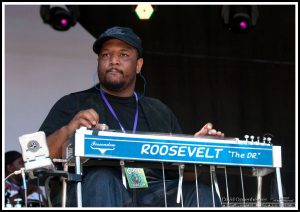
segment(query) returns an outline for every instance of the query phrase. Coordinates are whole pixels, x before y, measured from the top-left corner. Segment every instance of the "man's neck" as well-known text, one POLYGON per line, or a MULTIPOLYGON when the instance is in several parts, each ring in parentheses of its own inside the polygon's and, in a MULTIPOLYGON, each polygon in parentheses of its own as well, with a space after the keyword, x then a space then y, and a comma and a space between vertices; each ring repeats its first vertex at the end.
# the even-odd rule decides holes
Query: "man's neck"
POLYGON ((132 89, 128 89, 120 91, 115 91, 107 89, 101 86, 101 88, 104 92, 114 96, 123 97, 128 97, 132 96, 134 92, 134 88, 132 89))

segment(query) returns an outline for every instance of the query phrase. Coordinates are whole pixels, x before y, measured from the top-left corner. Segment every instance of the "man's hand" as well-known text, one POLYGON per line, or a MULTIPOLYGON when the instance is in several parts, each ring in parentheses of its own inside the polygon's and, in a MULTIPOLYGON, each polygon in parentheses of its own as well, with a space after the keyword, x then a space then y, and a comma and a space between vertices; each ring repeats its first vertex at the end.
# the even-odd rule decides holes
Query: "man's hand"
POLYGON ((218 131, 214 129, 213 130, 213 125, 212 123, 208 123, 204 125, 201 129, 202 130, 200 130, 194 134, 195 137, 204 136, 211 136, 224 137, 224 133, 220 132, 222 131, 218 131))
POLYGON ((95 110, 93 109, 86 109, 88 110, 84 110, 77 113, 74 117, 68 124, 66 127, 67 127, 68 131, 70 134, 76 131, 79 127, 84 126, 88 128, 91 128, 97 125, 99 121, 99 116, 95 110))
POLYGON ((79 127, 84 126, 88 128, 91 128, 98 125, 99 120, 99 116, 95 110, 93 109, 89 109, 78 112, 70 122, 66 125, 57 130, 53 133, 47 137, 47 141, 49 149, 51 159, 56 158, 61 158, 62 156, 62 147, 63 145, 69 138, 79 127))
MULTIPOLYGON (((224 137, 224 133, 220 132, 222 131, 218 131, 214 129, 213 128, 213 124, 211 123, 206 123, 199 131, 194 134, 195 137, 208 136, 224 137)), ((194 181, 195 179, 195 173, 190 171, 186 171, 185 173, 184 171, 184 179, 188 181, 194 181)), ((198 177, 201 173, 201 171, 198 171, 198 177)))

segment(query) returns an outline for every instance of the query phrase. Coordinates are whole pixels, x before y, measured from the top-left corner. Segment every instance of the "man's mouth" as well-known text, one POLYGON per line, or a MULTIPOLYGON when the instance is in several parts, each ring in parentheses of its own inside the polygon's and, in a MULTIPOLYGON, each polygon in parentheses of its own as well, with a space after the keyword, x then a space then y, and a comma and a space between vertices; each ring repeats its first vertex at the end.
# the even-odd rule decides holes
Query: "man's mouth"
POLYGON ((107 70, 106 73, 118 73, 123 75, 123 72, 120 70, 115 68, 111 68, 107 70))

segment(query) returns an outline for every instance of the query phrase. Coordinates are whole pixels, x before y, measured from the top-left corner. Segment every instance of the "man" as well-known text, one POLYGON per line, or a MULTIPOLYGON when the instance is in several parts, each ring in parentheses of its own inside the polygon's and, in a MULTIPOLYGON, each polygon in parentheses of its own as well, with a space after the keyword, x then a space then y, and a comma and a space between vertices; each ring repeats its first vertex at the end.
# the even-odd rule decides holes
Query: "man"
MULTIPOLYGON (((169 108, 157 99, 146 97, 140 98, 135 91, 136 76, 140 73, 143 64, 141 39, 134 33, 132 29, 123 27, 112 27, 104 32, 95 42, 93 46, 93 50, 98 56, 98 75, 100 83, 93 88, 83 91, 64 96, 54 105, 40 129, 46 133, 51 158, 61 158, 62 152, 62 146, 68 139, 79 127, 84 126, 89 128, 97 127, 99 123, 105 123, 112 129, 133 133, 139 132, 181 133, 180 127, 175 116, 169 108)), ((83 206, 107 206, 111 207, 122 206, 163 206, 163 195, 159 198, 155 193, 158 187, 162 188, 162 182, 156 171, 150 170, 146 170, 146 175, 150 177, 153 181, 149 182, 149 189, 138 189, 137 199, 132 199, 132 190, 125 188, 122 183, 120 170, 116 168, 92 167, 84 167, 82 188, 83 198, 83 206)), ((195 193, 189 186, 184 183, 183 188, 183 196, 188 198, 184 200, 185 206, 196 206, 195 193)), ((175 199, 176 193, 176 180, 170 180, 167 185, 168 189, 168 206, 177 206, 175 199)), ((200 130, 194 136, 209 135, 224 137, 224 133, 218 132, 212 128, 212 124, 208 123, 200 130)), ((68 189, 68 199, 67 204, 70 206, 76 206, 75 197, 75 186, 69 184, 68 189)), ((204 197, 199 199, 202 206, 212 206, 211 200, 204 197)), ((190 173, 186 173, 186 178, 191 178, 190 173)), ((205 187, 208 197, 209 189, 205 187)), ((201 185, 200 189, 205 186, 201 185)))
MULTIPOLYGON (((23 180, 21 174, 19 175, 13 175, 9 177, 5 181, 5 189, 6 203, 11 203, 9 204, 15 205, 17 199, 21 199, 23 201, 19 203, 24 205, 25 201, 24 200, 24 193, 23 180)), ((24 162, 21 153, 20 153, 16 151, 9 151, 5 153, 5 177, 6 177, 18 170, 19 170, 24 167, 24 162)), ((30 182, 27 181, 27 192, 28 206, 34 206, 32 205, 39 206, 40 201, 42 206, 46 206, 46 202, 45 197, 42 190, 35 185, 30 182), (40 198, 39 196, 38 194, 40 194, 40 198)))

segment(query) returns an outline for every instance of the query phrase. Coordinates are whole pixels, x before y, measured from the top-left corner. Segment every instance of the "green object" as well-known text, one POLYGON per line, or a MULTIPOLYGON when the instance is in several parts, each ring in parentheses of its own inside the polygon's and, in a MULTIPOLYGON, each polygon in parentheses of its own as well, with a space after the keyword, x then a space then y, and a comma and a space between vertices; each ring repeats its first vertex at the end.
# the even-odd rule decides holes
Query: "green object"
POLYGON ((125 167, 125 171, 127 180, 130 188, 148 188, 148 184, 145 176, 144 169, 142 168, 135 168, 125 167))

